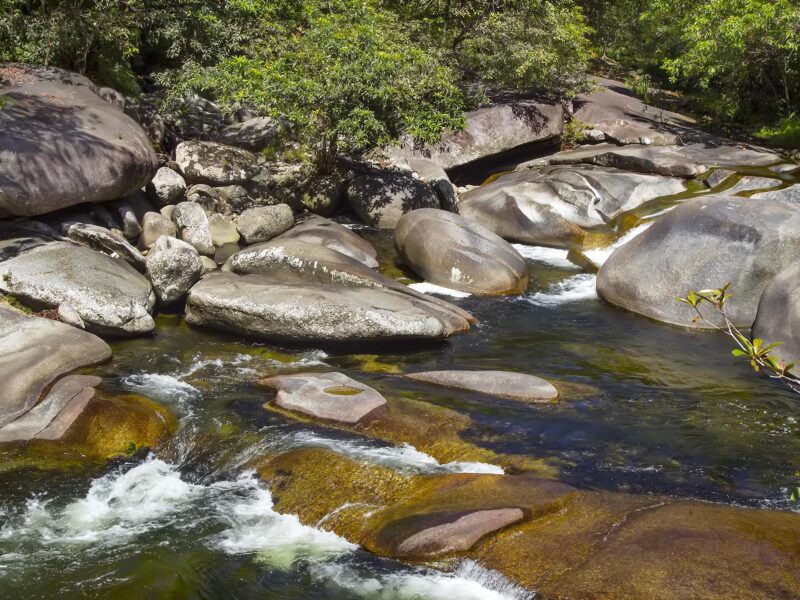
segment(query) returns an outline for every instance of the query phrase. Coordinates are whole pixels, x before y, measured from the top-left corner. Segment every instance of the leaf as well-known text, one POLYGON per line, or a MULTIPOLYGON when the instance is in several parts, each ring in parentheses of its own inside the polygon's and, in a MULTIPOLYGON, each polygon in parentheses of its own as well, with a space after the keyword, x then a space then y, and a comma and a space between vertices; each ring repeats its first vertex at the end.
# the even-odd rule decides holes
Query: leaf
POLYGON ((736 348, 731 351, 732 356, 740 357, 747 356, 747 353, 740 349, 736 348))

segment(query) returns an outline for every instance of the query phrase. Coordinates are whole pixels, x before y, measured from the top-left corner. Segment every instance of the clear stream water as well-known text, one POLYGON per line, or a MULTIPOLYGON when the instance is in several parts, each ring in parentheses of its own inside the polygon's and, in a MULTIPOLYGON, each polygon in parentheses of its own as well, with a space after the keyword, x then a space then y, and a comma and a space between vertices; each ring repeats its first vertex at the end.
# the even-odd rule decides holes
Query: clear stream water
MULTIPOLYGON (((526 295, 499 299, 449 298, 481 319, 472 332, 442 344, 367 350, 376 360, 405 372, 426 369, 507 369, 586 386, 587 393, 554 405, 526 405, 468 393, 432 388, 394 375, 362 369, 364 349, 282 348, 189 328, 175 315, 161 315, 155 336, 114 343, 114 360, 96 369, 108 392, 135 392, 168 406, 181 420, 176 438, 159 454, 112 463, 100 471, 60 473, 26 472, 0 475, 0 598, 293 598, 402 600, 423 599, 520 599, 533 597, 498 574, 466 560, 447 573, 374 557, 323 528, 303 526, 295 516, 275 513, 269 491, 243 465, 266 450, 315 446, 407 472, 502 472, 497 466, 479 463, 441 463, 408 445, 395 447, 320 427, 304 426, 263 410, 264 395, 252 382, 265 375, 302 370, 337 369, 391 396, 414 397, 470 415, 476 425, 467 435, 476 443, 500 452, 550 458, 560 466, 562 479, 578 487, 662 493, 752 507, 792 510, 786 490, 800 464, 800 399, 776 384, 757 376, 731 357, 729 340, 721 334, 693 333, 644 319, 609 306, 596 297, 593 277, 567 261, 565 250, 517 246, 530 263, 533 275, 526 295), (209 444, 206 432, 238 431, 209 444)), ((602 262, 613 249, 647 228, 646 220, 618 232, 603 246, 586 252, 595 262, 602 262)), ((391 239, 386 233, 358 229, 388 257, 391 239)), ((636 211, 640 216, 663 213, 680 198, 670 198, 636 211)))

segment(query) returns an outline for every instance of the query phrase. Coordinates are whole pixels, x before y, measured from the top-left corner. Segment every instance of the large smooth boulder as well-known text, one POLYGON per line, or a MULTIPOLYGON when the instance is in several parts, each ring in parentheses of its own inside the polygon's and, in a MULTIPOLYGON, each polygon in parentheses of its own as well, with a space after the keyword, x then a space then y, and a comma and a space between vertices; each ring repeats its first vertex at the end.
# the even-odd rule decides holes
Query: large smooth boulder
POLYGON ((293 227, 275 239, 284 240, 293 239, 305 242, 310 244, 323 246, 354 258, 369 268, 378 267, 377 252, 371 244, 349 229, 335 222, 319 216, 313 215, 298 223, 293 227))
POLYGON ((146 273, 152 284, 156 295, 162 304, 171 304, 181 299, 201 276, 203 269, 203 264, 197 251, 193 246, 181 240, 167 236, 163 236, 158 239, 146 258, 146 273))
POLYGON ((84 322, 88 330, 101 334, 126 335, 146 333, 154 329, 154 322, 150 314, 156 298, 148 280, 127 263, 80 245, 64 242, 52 242, 28 250, 0 263, 0 291, 12 295, 34 308, 56 308, 63 302, 69 302, 84 322))
POLYGON ((353 287, 368 287, 383 288, 411 296, 426 303, 434 303, 447 312, 453 312, 473 322, 474 318, 468 313, 455 306, 437 298, 422 294, 364 265, 353 258, 328 247, 310 244, 304 241, 291 239, 277 239, 248 247, 232 255, 223 267, 224 271, 231 271, 241 275, 258 274, 268 277, 273 283, 292 285, 335 285, 353 287))
POLYGON ((354 176, 349 183, 346 196, 352 208, 365 223, 383 229, 393 229, 404 214, 422 208, 440 208, 440 202, 432 187, 408 174, 391 171, 373 171, 354 176))
POLYGON ((452 371, 432 371, 409 374, 405 376, 414 380, 450 388, 468 390, 508 399, 526 402, 550 402, 556 400, 559 394, 556 388, 547 381, 536 376, 505 371, 452 371))
POLYGON ((568 247, 580 242, 584 234, 584 229, 602 226, 622 214, 658 197, 679 193, 685 189, 682 179, 642 174, 601 167, 576 165, 552 167, 515 172, 500 177, 492 183, 470 191, 463 195, 459 210, 464 217, 487 228, 506 240, 524 243, 568 247))
POLYGON ((26 315, 0 306, 0 380, 2 387, 0 398, 0 428, 12 422, 35 406, 43 391, 54 381, 73 370, 105 361, 111 356, 111 348, 98 337, 57 321, 26 315))
POLYGON ((469 330, 469 321, 454 312, 445 310, 435 304, 387 289, 325 285, 276 285, 272 279, 259 275, 237 275, 230 273, 213 273, 200 280, 190 291, 187 299, 186 318, 188 323, 246 335, 259 339, 318 343, 325 342, 375 341, 393 339, 438 339, 445 338, 469 330))
POLYGON ((246 210, 238 217, 237 230, 246 244, 251 244, 268 241, 290 229, 294 223, 294 215, 292 210, 287 204, 279 204, 272 206, 257 207, 246 210))
POLYGON ((213 142, 191 140, 180 143, 176 149, 176 161, 185 180, 189 183, 205 183, 215 185, 223 185, 246 182, 258 173, 259 169, 256 156, 250 152, 246 150, 213 142))
MULTIPOLYGON (((756 319, 753 324, 753 337, 764 339, 768 344, 781 342, 771 353, 789 364, 800 364, 800 262, 796 262, 777 275, 765 288, 759 301, 756 319)), ((797 373, 800 369, 794 367, 793 372, 797 373)))
POLYGON ((473 161, 508 151, 523 145, 550 140, 562 135, 563 111, 561 104, 549 104, 539 103, 533 100, 517 100, 482 108, 465 114, 465 126, 463 130, 445 135, 440 143, 421 147, 410 140, 404 143, 402 147, 387 150, 391 156, 406 158, 426 158, 447 169, 464 165, 473 161))
POLYGON ((278 376, 259 380, 258 385, 276 391, 274 402, 277 406, 286 410, 297 412, 319 419, 350 424, 362 422, 376 411, 386 406, 387 402, 376 390, 340 373, 307 373, 278 376))
POLYGON ((478 295, 496 295, 520 293, 527 289, 529 270, 527 262, 510 244, 489 230, 458 215, 437 209, 422 209, 403 215, 395 229, 395 246, 403 262, 430 283, 478 295))
MULTIPOLYGON (((706 196, 689 201, 669 212, 644 232, 614 252, 600 269, 597 281, 597 293, 610 303, 660 321, 692 328, 709 328, 703 320, 693 321, 694 313, 686 304, 677 302, 674 298, 686 296, 689 291, 720 287, 730 282, 733 295, 727 303, 727 313, 736 327, 749 328, 753 323, 761 294, 765 287, 776 274, 795 262, 800 254, 800 208, 786 202, 725 196, 706 196)), ((703 314, 715 325, 722 324, 709 307, 704 307, 703 314)))
POLYGON ((106 201, 122 197, 144 186, 158 169, 157 158, 143 129, 122 111, 97 95, 98 88, 85 77, 64 70, 16 64, 0 65, 0 78, 3 82, 0 99, 0 213, 25 216, 40 215, 81 203, 106 201))

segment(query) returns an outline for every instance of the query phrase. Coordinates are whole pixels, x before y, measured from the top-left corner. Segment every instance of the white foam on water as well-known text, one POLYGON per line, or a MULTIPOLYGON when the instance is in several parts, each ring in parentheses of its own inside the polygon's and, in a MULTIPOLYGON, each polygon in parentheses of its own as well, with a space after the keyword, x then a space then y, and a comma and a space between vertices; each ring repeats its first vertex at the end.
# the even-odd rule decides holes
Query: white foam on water
POLYGON ((357 546, 332 533, 302 525, 296 516, 275 513, 270 493, 251 471, 232 481, 221 481, 203 485, 185 481, 175 466, 152 457, 144 462, 126 471, 119 470, 94 480, 85 496, 71 502, 61 509, 52 508, 50 502, 34 498, 29 500, 22 514, 11 516, 0 530, 0 539, 12 539, 37 544, 52 551, 80 552, 88 548, 113 547, 134 543, 138 537, 150 531, 171 528, 182 531, 213 520, 226 528, 206 543, 229 554, 256 553, 260 559, 278 568, 290 568, 298 559, 311 560, 325 559, 353 551, 357 546))
POLYGON ((462 298, 471 297, 470 293, 452 289, 427 282, 422 282, 420 283, 413 283, 408 285, 408 287, 418 292, 426 294, 432 294, 457 298, 462 298))
POLYGON ((540 246, 532 246, 521 244, 513 244, 513 246, 524 258, 557 267, 573 269, 580 268, 567 259, 568 254, 568 250, 552 248, 540 246))
POLYGON ((653 224, 653 220, 640 224, 630 230, 610 245, 604 248, 584 251, 584 254, 592 260, 597 266, 602 266, 615 250, 623 246, 648 229, 653 224))
POLYGON ((445 573, 427 569, 419 569, 409 572, 372 576, 365 574, 346 564, 336 563, 314 566, 311 570, 312 576, 319 580, 335 585, 368 600, 533 600, 534 594, 516 585, 500 574, 482 567, 473 561, 466 560, 461 562, 457 570, 452 573, 445 573))
POLYGON ((524 299, 537 306, 547 307, 551 307, 569 303, 599 298, 596 292, 596 276, 592 274, 587 274, 584 273, 572 276, 552 285, 546 292, 538 292, 524 299))
POLYGON ((295 446, 324 448, 357 460, 388 467, 401 471, 420 473, 467 473, 504 474, 503 469, 499 466, 478 462, 453 462, 442 464, 433 457, 418 450, 409 444, 377 447, 354 440, 337 440, 320 436, 307 430, 292 434, 292 442, 295 446))
POLYGON ((177 405, 186 411, 193 402, 201 397, 201 392, 190 384, 183 381, 177 376, 171 374, 143 373, 127 375, 121 379, 122 386, 129 390, 146 396, 152 399, 172 405, 177 405))

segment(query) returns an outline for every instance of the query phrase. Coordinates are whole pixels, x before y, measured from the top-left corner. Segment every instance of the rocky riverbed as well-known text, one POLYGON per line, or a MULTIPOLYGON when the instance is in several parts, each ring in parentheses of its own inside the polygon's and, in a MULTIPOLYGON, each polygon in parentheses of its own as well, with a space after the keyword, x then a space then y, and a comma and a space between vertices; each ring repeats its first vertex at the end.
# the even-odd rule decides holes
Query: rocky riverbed
POLYGON ((5 64, 0 129, 0 180, 0 508, 0 590, 12 597, 150 597, 481 598, 791 598, 800 594, 800 514, 787 495, 799 465, 798 396, 731 359, 728 337, 702 331, 675 295, 732 282, 731 316, 738 325, 780 346, 783 358, 795 361, 800 336, 794 325, 800 170, 773 153, 704 135, 681 115, 663 114, 607 87, 583 99, 575 116, 588 124, 583 147, 556 152, 563 108, 530 102, 489 106, 467 116, 467 128, 424 150, 401 144, 323 177, 259 151, 278 140, 281 125, 263 117, 216 126, 214 139, 184 139, 167 156, 154 153, 164 136, 153 116, 137 124, 131 101, 67 72, 5 64), (456 187, 447 171, 485 180, 482 186, 456 187), (507 158, 536 145, 539 153, 505 166, 507 158))

